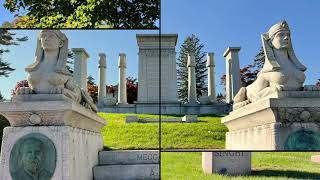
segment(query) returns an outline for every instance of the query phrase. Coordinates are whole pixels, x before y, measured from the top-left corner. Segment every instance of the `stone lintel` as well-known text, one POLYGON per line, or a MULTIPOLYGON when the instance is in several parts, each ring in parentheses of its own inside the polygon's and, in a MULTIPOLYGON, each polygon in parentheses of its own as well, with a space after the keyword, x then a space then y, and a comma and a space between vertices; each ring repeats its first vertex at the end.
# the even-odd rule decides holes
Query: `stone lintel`
POLYGON ((233 52, 237 52, 240 51, 241 47, 228 47, 226 51, 224 52, 223 57, 225 57, 230 53, 233 51, 233 52))
POLYGON ((72 48, 71 50, 75 53, 84 53, 87 58, 89 58, 90 57, 86 50, 83 48, 72 48))
MULTIPOLYGON (((159 48, 160 35, 158 34, 137 34, 136 37, 139 48, 151 48, 151 47, 160 49, 159 48)), ((161 37, 161 48, 166 47, 176 48, 175 47, 177 42, 178 34, 162 34, 161 37)))

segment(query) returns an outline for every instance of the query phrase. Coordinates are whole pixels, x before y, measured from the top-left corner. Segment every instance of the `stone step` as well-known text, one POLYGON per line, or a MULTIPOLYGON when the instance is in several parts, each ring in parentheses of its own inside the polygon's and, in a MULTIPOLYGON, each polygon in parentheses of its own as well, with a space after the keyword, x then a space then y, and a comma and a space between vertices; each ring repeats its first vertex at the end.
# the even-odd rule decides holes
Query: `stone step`
POLYGON ((160 179, 159 168, 159 164, 134 164, 132 165, 109 165, 97 166, 93 168, 94 180, 109 180, 107 179, 114 180, 126 180, 147 179, 160 179))
POLYGON ((120 165, 141 164, 159 164, 159 150, 118 150, 114 151, 100 151, 99 154, 99 165, 120 165))

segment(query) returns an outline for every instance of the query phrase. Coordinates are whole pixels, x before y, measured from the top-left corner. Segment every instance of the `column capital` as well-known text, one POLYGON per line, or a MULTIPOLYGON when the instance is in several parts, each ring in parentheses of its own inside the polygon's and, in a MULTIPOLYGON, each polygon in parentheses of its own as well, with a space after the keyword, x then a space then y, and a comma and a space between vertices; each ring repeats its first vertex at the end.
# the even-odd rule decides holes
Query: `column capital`
POLYGON ((239 52, 241 48, 242 47, 228 47, 226 51, 224 52, 223 56, 225 57, 232 52, 239 52))
POLYGON ((99 53, 99 66, 97 67, 102 68, 106 68, 106 54, 104 53, 99 53))
POLYGON ((118 67, 120 68, 124 67, 122 68, 126 68, 126 54, 124 53, 119 53, 118 67))
POLYGON ((211 67, 215 66, 214 61, 214 53, 213 52, 209 52, 208 54, 207 52, 207 61, 206 65, 207 67, 211 67))
POLYGON ((71 49, 75 54, 79 53, 78 54, 82 53, 87 57, 85 58, 89 58, 90 57, 86 50, 83 48, 73 48, 71 49))
POLYGON ((195 57, 193 53, 190 53, 188 54, 187 67, 195 67, 195 57))

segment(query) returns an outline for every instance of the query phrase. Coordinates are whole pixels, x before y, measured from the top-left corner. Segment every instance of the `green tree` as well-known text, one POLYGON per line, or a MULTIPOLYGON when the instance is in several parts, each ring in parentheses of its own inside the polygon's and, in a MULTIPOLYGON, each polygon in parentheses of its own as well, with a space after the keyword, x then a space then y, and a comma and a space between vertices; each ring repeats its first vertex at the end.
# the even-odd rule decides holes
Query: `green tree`
POLYGON ((207 90, 206 83, 207 75, 206 60, 205 58, 206 54, 203 50, 204 46, 200 41, 200 39, 193 34, 192 35, 186 38, 180 48, 179 56, 177 60, 177 78, 178 92, 179 100, 183 102, 187 102, 188 86, 188 73, 187 62, 188 54, 192 52, 195 56, 196 68, 195 66, 196 76, 196 81, 197 97, 201 96, 203 92, 207 90))
MULTIPOLYGON (((19 45, 18 41, 19 42, 27 41, 29 39, 25 36, 26 37, 19 37, 15 38, 14 36, 17 34, 10 32, 6 29, 0 29, 0 45, 7 46, 15 45, 19 45)), ((15 69, 10 66, 11 64, 7 61, 2 58, 3 54, 6 53, 11 52, 7 49, 0 48, 0 76, 8 77, 11 72, 15 70, 15 69)))
POLYGON ((62 0, 5 0, 4 5, 3 6, 18 17, 18 22, 14 24, 18 27, 31 28, 35 27, 40 28, 111 28, 157 28, 156 24, 160 17, 160 0, 70 0, 66 1, 62 0))
POLYGON ((87 84, 90 85, 96 85, 94 81, 96 80, 90 75, 87 77, 87 84))

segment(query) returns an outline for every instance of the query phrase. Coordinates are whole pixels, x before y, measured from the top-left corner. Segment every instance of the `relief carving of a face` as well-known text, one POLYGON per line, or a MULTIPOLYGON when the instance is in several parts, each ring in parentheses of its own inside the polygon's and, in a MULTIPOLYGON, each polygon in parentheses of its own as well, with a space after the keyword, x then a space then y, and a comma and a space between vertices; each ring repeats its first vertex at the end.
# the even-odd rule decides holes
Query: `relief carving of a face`
POLYGON ((278 31, 280 32, 276 33, 271 41, 272 44, 274 48, 279 49, 288 49, 290 45, 291 41, 290 35, 289 31, 278 31))
POLYGON ((55 50, 63 46, 63 42, 59 39, 55 33, 48 31, 50 32, 42 32, 40 36, 41 46, 42 46, 44 50, 55 50))

